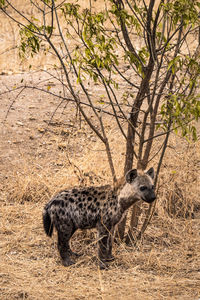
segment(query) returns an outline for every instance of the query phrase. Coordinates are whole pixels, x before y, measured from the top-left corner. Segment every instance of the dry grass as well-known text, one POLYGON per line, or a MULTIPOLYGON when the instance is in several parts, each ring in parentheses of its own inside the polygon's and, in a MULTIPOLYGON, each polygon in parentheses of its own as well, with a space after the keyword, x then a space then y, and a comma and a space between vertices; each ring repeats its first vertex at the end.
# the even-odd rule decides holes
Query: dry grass
MULTIPOLYGON (((61 264, 56 245, 56 233, 52 240, 46 237, 43 231, 41 219, 41 214, 43 206, 51 195, 60 188, 78 184, 78 180, 74 173, 75 165, 68 162, 55 172, 40 163, 40 170, 38 170, 38 160, 32 161, 32 166, 24 160, 23 172, 14 169, 9 183, 3 193, 1 204, 1 271, 0 275, 1 287, 1 299, 50 299, 54 297, 58 299, 126 299, 187 299, 198 299, 200 295, 200 260, 199 249, 200 245, 199 226, 199 188, 198 183, 200 142, 189 145, 182 140, 172 137, 160 178, 159 196, 155 215, 142 240, 135 248, 122 245, 114 245, 114 253, 116 260, 111 265, 109 271, 98 271, 96 253, 95 231, 90 231, 86 234, 77 231, 72 241, 72 247, 83 254, 77 261, 76 265, 65 269, 61 264), (182 211, 178 203, 179 215, 174 211, 168 211, 167 203, 175 201, 183 203, 182 211), (175 186, 179 187, 181 195, 174 190, 175 186)), ((104 172, 109 168, 103 161, 103 156, 100 164, 98 155, 93 156, 94 148, 102 147, 97 141, 93 150, 76 159, 76 164, 79 168, 79 176, 86 179, 87 184, 106 182, 109 175, 104 172), (90 176, 87 174, 86 170, 90 170, 90 176)), ((62 160, 63 153, 62 151, 57 160, 62 160)))
POLYGON ((190 299, 198 299, 199 291, 199 237, 197 233, 198 225, 197 220, 172 221, 167 218, 162 222, 165 227, 159 226, 160 221, 155 219, 147 236, 152 235, 153 240, 144 242, 138 249, 129 249, 122 245, 113 247, 116 260, 108 271, 98 272, 93 244, 88 244, 85 238, 81 240, 82 234, 78 233, 73 242, 73 247, 83 252, 83 257, 78 260, 77 265, 66 269, 61 264, 56 249, 55 236, 51 242, 44 235, 41 224, 41 204, 26 204, 5 205, 1 210, 3 216, 2 221, 2 229, 3 233, 1 239, 2 243, 1 260, 1 299, 50 299, 54 297, 61 299, 132 299, 133 295, 135 299, 190 299))

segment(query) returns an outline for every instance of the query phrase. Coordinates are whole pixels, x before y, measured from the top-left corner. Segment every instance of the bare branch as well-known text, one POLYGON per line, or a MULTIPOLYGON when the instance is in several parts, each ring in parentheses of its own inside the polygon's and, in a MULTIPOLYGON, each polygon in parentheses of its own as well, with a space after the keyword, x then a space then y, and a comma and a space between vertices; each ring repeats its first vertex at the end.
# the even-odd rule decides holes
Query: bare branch
POLYGON ((6 115, 4 119, 4 123, 5 122, 10 111, 17 99, 20 95, 25 89, 25 87, 21 87, 23 88, 19 88, 21 89, 17 95, 11 103, 6 113, 6 115))

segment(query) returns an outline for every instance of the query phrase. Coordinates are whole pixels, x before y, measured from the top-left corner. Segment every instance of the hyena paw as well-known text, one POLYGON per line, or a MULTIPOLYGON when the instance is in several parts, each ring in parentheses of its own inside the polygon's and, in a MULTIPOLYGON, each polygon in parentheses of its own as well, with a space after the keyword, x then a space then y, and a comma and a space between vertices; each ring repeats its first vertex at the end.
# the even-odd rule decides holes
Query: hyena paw
POLYGON ((107 270, 108 269, 108 265, 105 260, 104 261, 100 261, 99 264, 100 271, 101 270, 107 270))
POLYGON ((106 262, 110 262, 115 260, 115 257, 113 255, 109 255, 105 260, 106 262))
POLYGON ((77 257, 79 257, 83 255, 80 253, 72 252, 74 251, 70 250, 70 255, 77 257))
POLYGON ((63 266, 67 267, 68 266, 75 264, 76 263, 72 260, 68 258, 67 258, 63 260, 62 261, 63 266))

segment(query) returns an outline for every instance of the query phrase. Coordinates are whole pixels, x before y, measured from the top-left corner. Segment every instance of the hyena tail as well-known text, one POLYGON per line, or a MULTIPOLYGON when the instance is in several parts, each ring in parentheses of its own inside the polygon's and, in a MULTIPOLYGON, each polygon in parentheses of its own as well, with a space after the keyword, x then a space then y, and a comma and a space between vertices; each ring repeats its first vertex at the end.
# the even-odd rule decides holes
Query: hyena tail
POLYGON ((44 230, 47 235, 47 236, 51 237, 53 232, 53 225, 50 215, 48 211, 48 209, 44 208, 43 215, 43 222, 44 230))

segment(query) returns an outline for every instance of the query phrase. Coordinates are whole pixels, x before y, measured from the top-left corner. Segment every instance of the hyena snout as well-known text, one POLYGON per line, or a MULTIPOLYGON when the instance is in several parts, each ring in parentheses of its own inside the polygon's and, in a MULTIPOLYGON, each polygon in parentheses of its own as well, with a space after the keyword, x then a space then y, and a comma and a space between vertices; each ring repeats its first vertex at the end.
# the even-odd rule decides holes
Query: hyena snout
POLYGON ((146 191, 148 192, 144 193, 143 197, 142 197, 144 201, 148 203, 152 203, 156 198, 156 194, 155 194, 154 190, 149 190, 151 191, 146 191))

